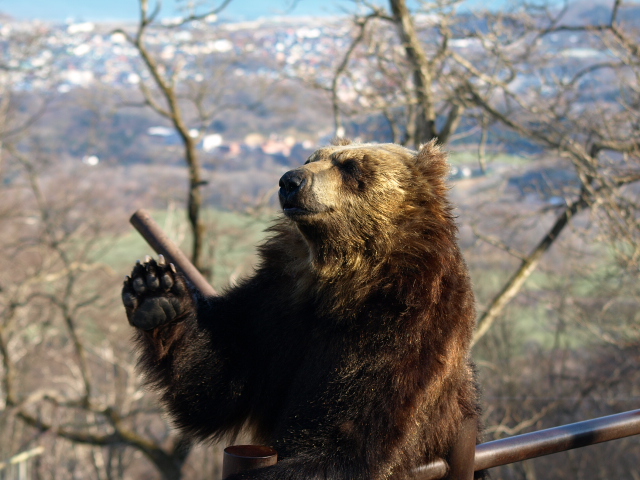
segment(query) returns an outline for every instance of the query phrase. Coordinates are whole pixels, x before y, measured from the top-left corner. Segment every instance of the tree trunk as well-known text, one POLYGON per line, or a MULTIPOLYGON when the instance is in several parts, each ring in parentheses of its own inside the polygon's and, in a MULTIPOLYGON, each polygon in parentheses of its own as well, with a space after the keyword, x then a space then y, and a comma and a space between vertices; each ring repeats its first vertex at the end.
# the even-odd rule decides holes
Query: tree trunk
POLYGON ((205 229, 200 216, 202 204, 202 198, 201 189, 203 182, 201 171, 201 167, 198 156, 194 139, 187 134, 183 139, 185 146, 186 159, 189 172, 189 184, 187 210, 187 214, 192 233, 192 263, 200 272, 204 272, 205 267, 202 263, 202 257, 205 229))
POLYGON ((141 1, 144 16, 141 20, 141 26, 137 37, 131 37, 121 30, 116 31, 123 33, 132 45, 136 47, 155 83, 165 100, 167 108, 159 104, 149 89, 145 86, 144 81, 140 83, 142 93, 147 103, 151 108, 171 122, 182 140, 189 173, 189 185, 187 199, 187 217, 192 233, 192 263, 203 273, 202 254, 205 231, 204 226, 200 218, 202 199, 200 188, 203 184, 200 161, 199 161, 195 139, 191 137, 190 130, 183 117, 183 111, 178 98, 177 88, 173 80, 163 77, 160 66, 148 51, 144 42, 144 36, 149 20, 146 16, 146 1, 141 1))
POLYGON ((422 144, 427 142, 438 136, 436 128, 436 114, 432 91, 433 76, 430 63, 423 49, 416 32, 412 16, 404 0, 390 0, 390 5, 394 21, 397 25, 400 37, 408 59, 413 69, 413 81, 415 89, 417 108, 415 120, 415 130, 413 142, 417 148, 422 144))

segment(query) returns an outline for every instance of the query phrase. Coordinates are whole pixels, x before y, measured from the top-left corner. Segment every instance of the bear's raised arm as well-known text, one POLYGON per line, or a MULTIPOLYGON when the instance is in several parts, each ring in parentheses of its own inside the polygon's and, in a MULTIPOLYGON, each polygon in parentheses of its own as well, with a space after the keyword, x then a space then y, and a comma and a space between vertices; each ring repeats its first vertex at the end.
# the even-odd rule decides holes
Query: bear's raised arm
MULTIPOLYGON (((269 381, 261 370, 266 364, 262 330, 270 330, 263 317, 277 309, 277 294, 269 295, 274 286, 264 282, 257 276, 235 289, 234 293, 218 297, 205 297, 193 289, 171 264, 165 264, 162 258, 157 262, 150 258, 136 264, 131 274, 125 281, 122 292, 123 301, 130 324, 136 328, 136 341, 140 350, 140 365, 149 382, 162 393, 162 399, 179 426, 199 437, 218 436, 237 429, 244 422, 251 411, 250 404, 258 386, 255 379, 262 376, 265 382, 269 381)), ((288 375, 284 366, 282 374, 288 375)))
POLYGON ((461 422, 479 415, 474 369, 468 353, 475 320, 474 300, 468 273, 457 244, 457 230, 446 194, 448 167, 445 154, 432 142, 417 153, 397 145, 352 144, 345 141, 316 151, 305 165, 284 174, 280 181, 279 198, 283 213, 270 230, 271 235, 259 248, 260 262, 252 276, 217 297, 202 297, 169 265, 149 259, 135 266, 122 291, 128 320, 136 329, 141 368, 157 389, 177 425, 196 438, 218 437, 246 427, 256 441, 276 448, 282 460, 277 465, 237 475, 233 479, 373 479, 410 478, 411 470, 438 457, 448 457, 461 422))

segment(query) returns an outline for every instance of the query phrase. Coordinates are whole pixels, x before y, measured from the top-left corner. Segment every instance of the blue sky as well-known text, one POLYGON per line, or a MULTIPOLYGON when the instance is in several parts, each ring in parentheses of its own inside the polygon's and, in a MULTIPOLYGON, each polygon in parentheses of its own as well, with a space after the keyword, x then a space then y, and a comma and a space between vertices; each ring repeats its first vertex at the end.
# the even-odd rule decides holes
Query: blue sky
MULTIPOLYGON (((20 19, 39 19, 51 21, 63 21, 69 18, 77 20, 97 21, 104 20, 135 20, 138 16, 138 0, 0 0, 0 11, 20 19)), ((292 0, 233 0, 225 11, 225 16, 237 19, 251 19, 263 16, 271 16, 281 14, 289 9, 292 4, 292 0)), ((299 0, 291 13, 295 15, 328 15, 340 12, 338 5, 348 8, 353 8, 353 3, 347 0, 299 0)), ((178 3, 174 0, 164 0, 163 5, 163 12, 169 13, 176 12, 175 8, 178 3)), ((188 3, 182 0, 182 4, 188 3)))
MULTIPOLYGON (((0 11, 19 19, 40 19, 50 21, 64 21, 68 19, 84 21, 133 20, 138 19, 138 0, 0 0, 0 11)), ((230 4, 225 11, 224 16, 234 20, 245 20, 288 13, 293 15, 306 16, 330 15, 343 12, 344 10, 351 11, 355 8, 355 3, 349 0, 293 0, 232 0, 230 4), (291 4, 295 2, 295 8, 291 9, 291 4)), ((163 0, 163 12, 167 15, 175 15, 177 11, 175 7, 179 4, 187 4, 189 0, 163 0)), ((468 4, 482 6, 486 6, 487 2, 482 0, 471 0, 468 4)), ((493 0, 489 3, 494 6, 506 3, 506 0, 493 0)), ((212 1, 195 0, 195 3, 202 3, 212 5, 212 1)), ((386 0, 379 0, 373 3, 389 4, 386 0)), ((221 0, 217 0, 214 5, 219 5, 221 0)), ((155 0, 150 0, 151 5, 155 0)))

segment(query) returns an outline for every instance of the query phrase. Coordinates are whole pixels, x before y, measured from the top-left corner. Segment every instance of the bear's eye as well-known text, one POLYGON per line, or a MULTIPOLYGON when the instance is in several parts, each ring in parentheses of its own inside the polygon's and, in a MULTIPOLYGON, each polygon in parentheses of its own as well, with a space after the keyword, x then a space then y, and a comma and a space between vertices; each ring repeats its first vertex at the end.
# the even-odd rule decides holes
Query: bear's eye
POLYGON ((341 163, 340 162, 340 167, 341 171, 350 176, 357 179, 361 176, 362 172, 359 165, 357 161, 352 159, 348 159, 341 163))
POLYGON ((363 172, 360 165, 356 160, 352 159, 348 159, 340 163, 339 166, 340 170, 343 175, 345 182, 353 184, 355 183, 359 189, 363 189, 365 186, 363 179, 363 172))

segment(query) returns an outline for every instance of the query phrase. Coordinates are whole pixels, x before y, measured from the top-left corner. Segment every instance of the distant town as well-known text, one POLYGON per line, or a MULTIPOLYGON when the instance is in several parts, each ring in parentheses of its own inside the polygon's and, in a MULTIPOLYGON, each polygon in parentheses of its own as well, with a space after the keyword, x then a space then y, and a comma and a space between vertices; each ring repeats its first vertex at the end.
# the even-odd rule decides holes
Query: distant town
MULTIPOLYGON (((184 67, 179 74, 179 80, 202 82, 207 67, 226 62, 233 65, 232 75, 242 79, 312 76, 318 85, 329 85, 333 71, 330 62, 343 55, 353 37, 353 28, 349 17, 306 18, 302 17, 283 17, 240 23, 225 23, 212 16, 204 21, 191 22, 186 28, 171 28, 171 20, 164 21, 167 28, 148 31, 147 42, 161 59, 169 60, 179 57, 184 61, 184 67), (208 59, 203 71, 202 58, 208 59)), ((11 41, 17 35, 31 35, 38 38, 40 47, 38 51, 21 59, 20 55, 8 55, 8 68, 0 75, 10 75, 12 88, 26 92, 55 91, 62 95, 81 89, 104 85, 123 90, 138 91, 140 80, 147 80, 148 72, 141 66, 138 53, 117 30, 133 31, 137 25, 87 22, 47 23, 40 21, 18 21, 6 16, 0 16, 0 49, 7 52, 12 48, 11 41)), ((212 131, 203 136, 200 144, 203 150, 233 157, 245 150, 261 149, 265 154, 289 157, 293 151, 313 149, 315 143, 335 133, 327 129, 316 139, 297 139, 289 135, 270 135, 247 131, 244 140, 228 140, 222 132, 212 131)), ((549 51, 566 62, 567 58, 586 63, 600 61, 608 56, 608 52, 597 50, 583 43, 579 34, 568 32, 552 35, 544 40, 549 43, 549 51)), ((178 142, 175 132, 164 124, 148 127, 146 134, 164 144, 178 142)), ((478 39, 458 38, 451 41, 451 47, 468 58, 473 58, 478 39)), ((417 19, 425 27, 437 24, 438 18, 423 16, 417 19)), ((355 94, 346 87, 341 96, 347 99, 355 94)), ((85 163, 97 162, 96 155, 86 155, 85 163)), ((359 74, 356 70, 350 74, 357 84, 359 74)), ((361 82, 367 81, 363 70, 361 82)), ((521 88, 528 87, 526 79, 521 88)))

